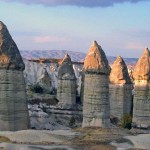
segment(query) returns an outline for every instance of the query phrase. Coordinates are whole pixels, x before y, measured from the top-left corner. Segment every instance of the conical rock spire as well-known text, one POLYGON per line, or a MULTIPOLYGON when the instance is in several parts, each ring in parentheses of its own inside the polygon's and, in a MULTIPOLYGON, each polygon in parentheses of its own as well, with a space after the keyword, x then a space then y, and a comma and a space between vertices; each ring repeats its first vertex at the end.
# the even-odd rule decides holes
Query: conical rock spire
POLYGON ((121 84, 131 84, 131 80, 129 76, 127 67, 122 57, 120 56, 118 56, 114 63, 113 63, 110 75, 110 83, 121 84))
POLYGON ((61 61, 58 73, 58 77, 57 90, 57 96, 58 102, 59 100, 58 106, 64 109, 75 109, 76 107, 76 79, 72 64, 70 56, 67 54, 66 54, 62 61, 61 61))
POLYGON ((100 46, 98 45, 96 41, 94 41, 85 59, 83 70, 84 70, 84 75, 82 88, 83 110, 83 120, 82 127, 88 127, 93 126, 98 127, 102 127, 107 128, 105 127, 110 127, 110 113, 109 94, 109 82, 108 77, 110 69, 107 59, 104 52, 100 46))
POLYGON ((150 52, 148 48, 146 48, 143 53, 141 57, 139 59, 134 69, 133 76, 134 80, 148 80, 146 81, 150 80, 150 52))
POLYGON ((46 92, 51 92, 52 90, 52 81, 50 75, 48 73, 46 68, 44 68, 43 73, 38 80, 37 84, 39 84, 45 91, 46 92))
POLYGON ((67 54, 66 54, 63 59, 60 63, 60 67, 58 73, 58 79, 76 79, 72 64, 70 56, 67 54))
POLYGON ((83 69, 85 72, 90 73, 106 74, 109 74, 110 70, 110 68, 108 62, 108 61, 104 52, 101 47, 101 45, 100 47, 96 41, 94 41, 90 48, 88 53, 85 59, 83 69))
POLYGON ((21 56, 17 46, 13 40, 7 29, 7 28, 4 24, 4 23, 0 21, 0 69, 7 69, 20 70, 24 70, 25 66, 24 64, 21 56))

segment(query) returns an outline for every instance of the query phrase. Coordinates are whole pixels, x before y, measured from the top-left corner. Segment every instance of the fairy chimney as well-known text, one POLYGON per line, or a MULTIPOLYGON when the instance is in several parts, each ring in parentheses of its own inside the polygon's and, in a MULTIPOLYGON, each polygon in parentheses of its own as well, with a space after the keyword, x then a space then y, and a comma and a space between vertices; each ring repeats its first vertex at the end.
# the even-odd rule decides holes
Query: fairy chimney
POLYGON ((23 74, 23 71, 25 67, 22 58, 16 45, 8 31, 6 26, 0 21, 0 130, 3 131, 12 131, 28 129, 29 125, 29 121, 27 105, 27 100, 25 88, 25 82, 23 74))
POLYGON ((148 48, 146 49, 145 49, 142 55, 139 59, 134 69, 133 75, 135 87, 134 89, 134 93, 133 110, 133 126, 141 128, 149 128, 150 126, 150 52, 148 48))
POLYGON ((61 60, 58 73, 58 77, 57 92, 57 98, 59 102, 58 104, 61 108, 66 109, 71 109, 75 108, 76 102, 76 79, 74 71, 72 65, 71 59, 69 55, 67 54, 66 54, 62 61, 61 60))
POLYGON ((51 93, 53 89, 52 86, 52 81, 50 75, 48 73, 46 68, 44 68, 43 71, 42 75, 39 77, 37 84, 38 84, 43 88, 45 92, 50 93, 51 93))
POLYGON ((101 46, 98 45, 96 41, 94 41, 85 59, 83 68, 84 74, 84 81, 83 100, 83 120, 82 127, 88 127, 92 126, 99 127, 109 127, 110 125, 110 113, 109 94, 109 82, 108 78, 110 70, 109 64, 105 54, 101 47, 101 46))
POLYGON ((133 86, 131 80, 129 76, 127 67, 122 57, 119 56, 115 61, 112 66, 110 75, 109 79, 110 79, 109 91, 110 105, 110 112, 111 116, 117 118, 119 122, 118 122, 119 124, 122 118, 126 115, 130 115, 131 111, 132 97, 132 92, 133 86))

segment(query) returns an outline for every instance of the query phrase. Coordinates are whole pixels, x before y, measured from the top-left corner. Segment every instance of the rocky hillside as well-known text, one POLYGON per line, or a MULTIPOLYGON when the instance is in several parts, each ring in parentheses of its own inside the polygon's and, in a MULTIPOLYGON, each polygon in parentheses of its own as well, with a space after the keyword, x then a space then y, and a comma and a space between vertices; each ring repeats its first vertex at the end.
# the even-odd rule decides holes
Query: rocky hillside
MULTIPOLYGON (((29 50, 24 50, 20 51, 20 52, 23 58, 28 59, 44 58, 63 58, 66 53, 68 53, 72 60, 72 61, 83 62, 85 58, 86 54, 81 52, 76 52, 65 50, 31 50, 33 51, 29 50)), ((136 61, 137 63, 137 58, 124 58, 125 61, 127 65, 135 65, 136 61)), ((107 56, 108 58, 109 63, 111 64, 115 61, 116 57, 112 56, 107 56)))
POLYGON ((21 53, 21 54, 23 58, 30 60, 29 59, 45 58, 57 58, 57 59, 65 57, 63 56, 68 53, 72 60, 72 61, 83 62, 86 55, 85 53, 80 52, 76 52, 65 50, 31 50, 33 51, 29 50, 24 50, 19 52, 21 53))

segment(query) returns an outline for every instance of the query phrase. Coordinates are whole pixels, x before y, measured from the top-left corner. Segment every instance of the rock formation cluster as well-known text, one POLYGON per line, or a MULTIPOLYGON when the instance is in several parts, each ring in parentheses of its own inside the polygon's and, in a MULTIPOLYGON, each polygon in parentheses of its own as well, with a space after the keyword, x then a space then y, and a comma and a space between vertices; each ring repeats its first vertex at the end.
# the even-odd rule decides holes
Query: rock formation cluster
POLYGON ((94 41, 85 59, 83 68, 84 74, 84 80, 83 99, 83 120, 82 127, 87 127, 91 126, 100 127, 109 127, 110 123, 110 113, 109 94, 109 82, 108 75, 109 77, 110 68, 106 57, 104 52, 101 47, 101 46, 98 45, 96 41, 94 41))
POLYGON ((76 79, 74 71, 72 65, 71 59, 69 55, 67 54, 66 54, 62 61, 61 61, 59 65, 60 65, 58 73, 58 77, 57 94, 57 98, 59 102, 59 104, 58 105, 64 109, 71 109, 75 108, 76 100, 76 79))
POLYGON ((29 126, 29 122, 27 105, 27 101, 25 89, 25 83, 23 73, 25 66, 16 44, 15 43, 9 33, 6 26, 1 22, 0 23, 0 130, 3 131, 7 130, 10 131, 20 130, 27 129, 29 126))
MULTIPOLYGON (((36 71, 32 69, 35 67, 29 67, 26 71, 25 76, 31 76, 32 83, 34 82, 39 84, 46 92, 52 92, 53 89, 57 87, 57 98, 59 102, 57 106, 61 107, 63 109, 76 109, 76 95, 80 96, 81 102, 83 105, 83 118, 82 127, 88 127, 92 126, 97 127, 110 127, 110 116, 116 117, 120 121, 125 115, 132 116, 132 110, 131 105, 133 105, 133 120, 132 121, 134 127, 145 128, 150 128, 150 52, 148 48, 144 50, 136 65, 132 74, 132 81, 131 81, 126 64, 123 59, 119 56, 110 69, 106 56, 100 45, 95 41, 94 41, 85 59, 82 74, 75 65, 73 67, 70 56, 67 54, 59 64, 58 75, 56 69, 57 64, 50 65, 53 72, 50 78, 50 72, 45 69, 43 74, 38 79, 37 73, 37 69, 41 74, 42 70, 41 66, 36 67, 36 71), (133 85, 134 82, 134 95, 132 95, 133 85), (80 77, 77 81, 76 76, 80 77), (27 74, 28 71, 32 74, 27 74), (133 104, 132 103, 132 97, 133 99, 133 104)), ((27 99, 25 87, 25 82, 23 73, 25 66, 17 46, 8 31, 6 26, 0 21, 0 131, 9 131, 24 130, 29 128, 29 118, 27 104, 27 99)), ((34 62, 31 66, 35 66, 34 62)))
POLYGON ((133 86, 131 80, 129 76, 127 67, 122 57, 119 56, 115 61, 112 66, 110 75, 109 79, 110 79, 109 91, 110 97, 110 113, 112 117, 117 118, 119 122, 122 120, 125 115, 130 115, 131 113, 132 96, 132 92, 133 86))
POLYGON ((150 127, 150 52, 148 48, 146 49, 145 49, 142 55, 139 59, 134 69, 133 75, 135 87, 134 88, 134 95, 133 112, 133 124, 135 127, 144 128, 142 127, 146 128, 150 127))

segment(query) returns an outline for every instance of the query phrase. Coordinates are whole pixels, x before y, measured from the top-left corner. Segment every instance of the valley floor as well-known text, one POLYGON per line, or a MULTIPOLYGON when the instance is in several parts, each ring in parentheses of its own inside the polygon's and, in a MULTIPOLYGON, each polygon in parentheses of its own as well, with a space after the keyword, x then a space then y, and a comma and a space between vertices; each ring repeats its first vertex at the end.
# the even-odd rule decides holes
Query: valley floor
POLYGON ((150 134, 138 134, 138 135, 130 131, 125 129, 115 128, 110 129, 92 128, 76 128, 78 129, 66 130, 55 130, 51 131, 45 130, 25 130, 13 132, 4 131, 0 132, 0 149, 7 150, 61 150, 116 150, 114 149, 121 150, 127 150, 131 149, 134 150, 138 149, 149 150, 150 146, 150 134))

